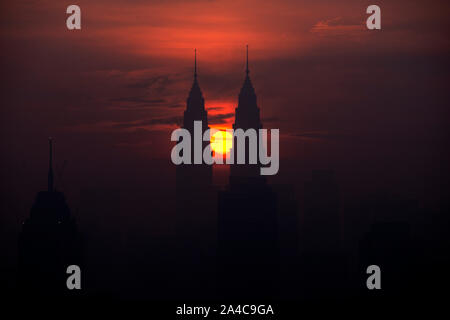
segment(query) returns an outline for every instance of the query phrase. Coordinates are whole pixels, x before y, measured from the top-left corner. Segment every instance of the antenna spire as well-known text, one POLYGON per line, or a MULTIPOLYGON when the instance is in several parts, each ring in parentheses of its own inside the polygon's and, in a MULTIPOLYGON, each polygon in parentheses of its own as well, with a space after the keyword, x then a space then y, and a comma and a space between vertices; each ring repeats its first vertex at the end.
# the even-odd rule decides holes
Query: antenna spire
POLYGON ((196 54, 197 50, 195 48, 195 57, 194 72, 194 79, 197 79, 197 61, 196 54))
POLYGON ((53 164, 52 143, 52 139, 53 138, 49 137, 49 161, 48 180, 48 192, 52 192, 54 191, 54 187, 53 168, 53 164))
POLYGON ((248 59, 248 43, 246 46, 246 72, 247 76, 249 74, 248 59))

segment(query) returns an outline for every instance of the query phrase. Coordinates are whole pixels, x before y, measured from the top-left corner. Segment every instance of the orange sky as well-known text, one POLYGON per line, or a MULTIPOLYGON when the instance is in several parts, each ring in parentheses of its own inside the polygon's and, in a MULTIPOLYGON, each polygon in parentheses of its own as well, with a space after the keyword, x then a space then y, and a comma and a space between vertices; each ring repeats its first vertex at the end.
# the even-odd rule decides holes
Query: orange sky
MULTIPOLYGON (((10 251, 12 259, 1 268, 14 276, 18 233, 33 204, 37 191, 47 190, 48 137, 54 137, 55 176, 77 221, 92 230, 92 240, 98 240, 107 255, 99 255, 106 267, 118 257, 107 254, 123 253, 125 263, 111 265, 113 276, 129 274, 121 267, 140 265, 138 272, 129 273, 146 295, 149 290, 139 276, 148 277, 148 264, 141 254, 153 258, 152 250, 165 252, 156 235, 175 233, 176 166, 171 162, 171 131, 180 125, 193 79, 194 47, 198 56, 198 81, 204 96, 210 125, 216 128, 229 128, 234 121, 234 111, 245 75, 245 45, 249 44, 250 76, 256 92, 264 129, 280 129, 280 157, 278 174, 268 177, 270 185, 281 191, 281 201, 298 199, 298 212, 303 213, 313 170, 331 171, 339 188, 340 216, 344 240, 355 240, 371 221, 411 221, 413 235, 433 230, 425 217, 436 218, 448 208, 450 172, 450 72, 450 0, 76 0, 0 0, 0 209, 0 261, 8 261, 3 252, 10 251), (370 31, 365 28, 366 8, 373 3, 381 7, 382 31, 370 31), (81 31, 69 31, 66 27, 66 7, 72 4, 80 5, 82 14, 81 31), (134 248, 130 254, 123 250, 126 246, 134 248), (416 223, 425 227, 416 229, 416 223)), ((214 176, 224 188, 229 182, 228 166, 215 165, 214 176)), ((126 276, 121 287, 132 289, 126 276)))
MULTIPOLYGON (((193 50, 198 49, 199 82, 205 97, 211 125, 217 128, 231 127, 238 94, 244 77, 245 44, 249 44, 251 77, 256 90, 264 127, 281 128, 282 136, 303 137, 347 134, 350 128, 359 134, 374 134, 364 121, 355 122, 355 118, 384 123, 384 118, 364 101, 378 86, 378 92, 397 92, 398 96, 381 105, 396 104, 411 87, 426 87, 425 91, 435 90, 442 82, 439 73, 424 75, 422 70, 433 72, 433 68, 420 68, 423 61, 437 61, 448 53, 449 41, 443 30, 448 29, 447 1, 377 1, 382 10, 382 32, 371 32, 365 29, 366 9, 371 2, 354 0, 342 1, 319 0, 315 1, 284 0, 278 1, 206 1, 168 1, 82 0, 77 2, 82 11, 82 31, 68 31, 65 26, 66 4, 59 1, 35 1, 2 3, 2 62, 5 72, 4 90, 14 93, 21 87, 26 94, 14 99, 6 97, 4 113, 7 131, 8 123, 22 123, 27 132, 52 127, 52 131, 77 132, 118 135, 117 145, 131 144, 146 145, 144 141, 132 142, 124 136, 144 135, 175 128, 180 122, 187 95, 192 82, 193 50), (40 110, 31 124, 25 115, 40 110), (418 65, 418 69, 404 68, 405 57, 410 60, 407 65, 418 65), (417 78, 424 83, 411 83, 417 78)), ((410 96, 412 102, 421 100, 410 96)), ((400 116, 400 111, 391 115, 400 116)))
POLYGON ((376 2, 382 9, 382 31, 369 31, 364 28, 367 6, 374 2, 355 0, 267 0, 195 0, 81 0, 76 2, 82 9, 82 31, 69 31, 65 26, 67 3, 52 0, 2 1, 0 7, 1 71, 0 147, 2 151, 0 171, 5 196, 10 200, 13 188, 20 199, 24 180, 31 192, 26 198, 31 201, 36 191, 45 188, 47 164, 47 136, 55 137, 57 164, 66 158, 69 162, 67 182, 75 190, 88 184, 109 186, 134 184, 162 186, 170 183, 175 171, 170 161, 170 132, 180 124, 193 78, 194 47, 198 49, 198 80, 204 95, 210 125, 217 128, 229 128, 234 120, 234 111, 245 74, 245 44, 249 45, 250 75, 256 91, 264 129, 280 129, 280 172, 273 178, 282 183, 302 183, 313 169, 331 169, 358 191, 367 188, 414 188, 421 190, 431 185, 439 187, 443 164, 448 163, 449 91, 449 2, 442 0, 385 0, 376 2), (161 164, 168 164, 166 171, 161 170, 161 164))

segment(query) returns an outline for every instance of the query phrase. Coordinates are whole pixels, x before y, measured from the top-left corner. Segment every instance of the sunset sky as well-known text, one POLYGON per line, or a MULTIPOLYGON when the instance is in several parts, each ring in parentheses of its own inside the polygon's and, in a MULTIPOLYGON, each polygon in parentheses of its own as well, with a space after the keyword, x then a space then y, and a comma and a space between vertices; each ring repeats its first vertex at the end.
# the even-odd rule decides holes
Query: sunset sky
MULTIPOLYGON (((382 31, 370 31, 365 28, 366 9, 373 1, 290 0, 272 1, 180 1, 136 1, 114 0, 77 1, 82 13, 82 31, 69 31, 66 27, 66 7, 72 3, 61 1, 31 1, 1 2, 1 57, 2 73, 1 144, 3 152, 2 167, 3 175, 22 174, 45 166, 47 137, 54 136, 57 142, 57 154, 63 159, 70 159, 71 169, 81 171, 90 166, 92 171, 114 164, 114 168, 126 166, 129 159, 170 159, 170 132, 180 124, 193 75, 194 48, 197 48, 199 81, 204 95, 211 125, 218 128, 228 128, 232 124, 239 91, 245 75, 245 44, 249 45, 251 77, 257 94, 264 127, 281 129, 281 157, 313 167, 354 167, 358 164, 379 164, 381 169, 401 167, 405 176, 411 170, 435 167, 446 159, 441 152, 448 141, 449 63, 449 5, 448 1, 376 1, 382 12, 382 31)), ((2 188, 7 188, 13 178, 7 178, 2 188)), ((279 172, 286 171, 282 161, 279 172)))

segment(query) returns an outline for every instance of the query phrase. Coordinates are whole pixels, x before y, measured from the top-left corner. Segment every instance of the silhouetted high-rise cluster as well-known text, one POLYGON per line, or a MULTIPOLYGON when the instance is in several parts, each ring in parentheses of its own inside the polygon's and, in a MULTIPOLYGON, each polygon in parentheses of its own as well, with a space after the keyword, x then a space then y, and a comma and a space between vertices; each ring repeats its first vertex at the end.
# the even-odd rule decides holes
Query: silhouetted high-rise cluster
MULTIPOLYGON (((23 224, 19 240, 18 282, 20 295, 29 294, 31 298, 72 295, 77 292, 66 289, 67 267, 74 264, 81 267, 83 280, 89 284, 82 289, 101 297, 184 300, 248 302, 250 298, 256 302, 292 300, 357 299, 388 298, 411 297, 444 280, 441 276, 448 268, 448 259, 444 254, 450 246, 446 238, 448 225, 442 224, 430 225, 419 223, 414 226, 408 218, 421 216, 441 221, 448 221, 448 199, 443 199, 442 211, 437 212, 427 211, 414 202, 396 195, 377 194, 373 197, 351 199, 345 197, 345 186, 333 170, 311 168, 311 175, 306 175, 297 185, 273 183, 280 177, 267 177, 260 175, 261 164, 249 164, 249 141, 245 140, 245 164, 231 164, 228 183, 221 187, 213 185, 213 167, 206 164, 181 164, 176 167, 175 194, 170 179, 165 192, 154 193, 161 185, 154 182, 139 186, 117 179, 120 185, 97 186, 83 185, 80 193, 83 229, 91 229, 87 239, 87 250, 83 255, 89 263, 84 264, 82 258, 82 239, 63 193, 56 190, 54 183, 52 145, 51 139, 47 190, 38 192, 29 216, 23 224), (368 291, 366 267, 377 264, 381 270, 381 291, 368 291), (169 231, 155 236, 149 229, 148 217, 154 222, 167 223, 169 231), (155 214, 146 203, 149 199, 163 214, 155 214), (431 229, 418 236, 417 225, 431 229)), ((256 93, 249 75, 248 48, 244 82, 239 91, 233 129, 259 129, 263 127, 256 93)), ((203 133, 209 128, 208 115, 197 72, 196 53, 193 82, 186 101, 182 127, 194 135, 194 121, 201 121, 203 133)), ((203 151, 210 141, 203 141, 203 151)), ((174 169, 168 164, 166 173, 174 169)))
MULTIPOLYGON (((207 224, 207 229, 215 233, 217 244, 217 277, 219 290, 224 294, 246 295, 257 294, 266 296, 274 292, 274 286, 278 271, 277 206, 277 198, 275 193, 260 173, 260 165, 249 164, 249 141, 246 140, 245 156, 247 164, 231 165, 229 186, 218 194, 218 211, 208 211, 208 215, 217 216, 217 225, 207 224)), ((204 165, 182 165, 177 167, 177 199, 179 214, 189 215, 193 220, 205 215, 205 201, 210 197, 217 198, 217 190, 211 195, 211 188, 199 189, 198 185, 208 186, 210 182, 209 178, 210 166, 204 165)), ((240 92, 233 129, 262 129, 262 124, 256 94, 250 79, 248 63, 248 47, 247 49, 246 77, 240 92)), ((207 116, 204 106, 204 101, 197 80, 197 72, 194 71, 194 83, 187 101, 187 108, 184 114, 184 127, 192 132, 194 120, 201 120, 206 131, 207 127, 207 116)), ((199 226, 183 223, 180 228, 192 228, 196 231, 199 226)), ((201 225, 206 221, 214 221, 213 217, 206 217, 206 220, 197 222, 201 225)), ((202 235, 196 232, 192 239, 202 235)))

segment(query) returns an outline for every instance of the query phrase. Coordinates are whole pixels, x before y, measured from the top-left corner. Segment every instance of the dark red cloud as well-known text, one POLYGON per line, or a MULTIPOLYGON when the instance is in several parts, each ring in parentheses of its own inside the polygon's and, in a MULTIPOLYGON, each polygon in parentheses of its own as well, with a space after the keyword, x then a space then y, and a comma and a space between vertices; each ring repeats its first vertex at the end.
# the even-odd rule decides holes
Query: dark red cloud
POLYGON ((65 3, 50 1, 32 1, 2 4, 1 58, 2 76, 1 143, 6 155, 3 160, 4 166, 14 166, 16 159, 32 159, 39 151, 45 159, 45 138, 54 135, 66 146, 67 157, 78 158, 80 168, 89 160, 76 155, 88 152, 105 161, 123 161, 123 147, 132 150, 126 155, 168 159, 170 150, 170 132, 179 122, 192 81, 194 47, 198 49, 199 82, 203 91, 211 125, 217 127, 230 127, 244 75, 245 44, 249 43, 251 77, 255 87, 265 128, 280 128, 282 137, 281 157, 298 157, 315 164, 325 154, 323 166, 333 166, 337 163, 354 164, 370 158, 376 164, 382 161, 410 162, 412 167, 422 167, 426 161, 423 156, 437 157, 448 138, 448 37, 449 23, 446 15, 449 5, 444 1, 381 1, 377 3, 382 9, 382 31, 372 32, 364 29, 368 2, 354 1, 145 1, 78 1, 82 11, 82 31, 68 31, 65 26, 65 3))

